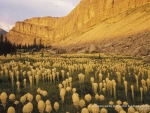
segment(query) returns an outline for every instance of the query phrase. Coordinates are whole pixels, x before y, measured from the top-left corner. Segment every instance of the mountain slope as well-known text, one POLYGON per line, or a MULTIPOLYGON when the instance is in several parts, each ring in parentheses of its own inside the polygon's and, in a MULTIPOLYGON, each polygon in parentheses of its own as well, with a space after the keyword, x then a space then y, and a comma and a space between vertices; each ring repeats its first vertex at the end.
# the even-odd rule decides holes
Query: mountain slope
POLYGON ((98 46, 99 46, 100 50, 100 51, 104 50, 104 52, 113 52, 118 51, 118 53, 123 53, 132 54, 133 51, 137 48, 141 46, 143 46, 149 50, 150 50, 150 26, 148 26, 150 23, 150 5, 147 5, 133 10, 125 17, 116 22, 112 22, 116 17, 108 19, 94 26, 89 28, 87 31, 81 32, 81 35, 74 36, 74 38, 72 38, 72 36, 69 37, 59 43, 61 45, 66 45, 71 44, 71 46, 67 46, 70 50, 74 48, 75 47, 80 46, 80 48, 88 47, 91 43, 93 43, 98 46), (115 49, 115 45, 117 45, 116 47, 115 49), (129 49, 130 51, 127 50, 129 49))
POLYGON ((0 34, 6 34, 8 33, 4 30, 0 28, 0 34))
MULTIPOLYGON (((99 49, 99 51, 110 52, 122 53, 126 53, 129 49, 134 51, 140 46, 141 41, 137 41, 136 47, 131 41, 132 39, 139 40, 144 36, 146 40, 141 44, 144 45, 149 41, 149 35, 150 27, 148 26, 150 23, 150 0, 121 0, 123 1, 117 0, 82 0, 78 6, 68 15, 66 17, 56 18, 51 17, 35 18, 28 19, 21 22, 17 22, 14 28, 9 31, 8 36, 10 41, 24 44, 25 43, 32 43, 34 38, 38 40, 42 39, 44 44, 64 48, 65 48, 69 51, 73 51, 77 48, 84 48, 89 47, 90 44, 96 44, 99 49), (127 46, 127 50, 124 50, 124 46, 127 46), (109 48, 107 47, 109 44, 109 48)), ((148 46, 146 44, 146 49, 148 46)), ((129 54, 133 52, 128 52, 129 54)))

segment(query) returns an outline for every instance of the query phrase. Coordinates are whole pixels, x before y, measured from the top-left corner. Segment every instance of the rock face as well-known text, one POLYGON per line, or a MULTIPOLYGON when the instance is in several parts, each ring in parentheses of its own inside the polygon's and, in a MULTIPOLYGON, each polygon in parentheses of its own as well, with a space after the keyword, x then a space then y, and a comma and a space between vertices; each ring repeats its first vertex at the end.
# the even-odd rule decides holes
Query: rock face
MULTIPOLYGON (((95 39, 96 40, 100 41, 101 38, 107 38, 114 37, 112 38, 121 37, 122 34, 123 36, 123 30, 118 27, 120 25, 122 25, 122 27, 127 28, 129 32, 132 27, 133 26, 131 26, 127 24, 131 24, 126 22, 127 19, 123 21, 123 19, 128 17, 128 20, 131 19, 131 23, 132 23, 137 20, 136 16, 141 15, 141 16, 145 15, 150 10, 149 6, 150 0, 81 0, 81 1, 77 7, 68 15, 64 17, 59 18, 49 17, 35 18, 27 19, 22 22, 16 22, 15 26, 11 29, 7 35, 10 41, 17 43, 28 44, 26 43, 30 44, 33 43, 32 39, 36 38, 38 40, 42 39, 44 43, 48 45, 65 46, 73 45, 75 43, 81 44, 85 42, 89 42, 89 43, 95 39), (99 31, 94 34, 94 35, 88 31, 92 31, 92 29, 98 29, 100 26, 99 30, 103 29, 108 32, 106 33, 102 32, 104 31, 99 31), (82 35, 85 37, 76 38, 82 35), (120 24, 118 23, 121 21, 123 22, 120 24), (68 41, 70 40, 74 40, 72 42, 68 41), (88 32, 90 33, 86 35, 87 31, 88 32), (116 30, 115 29, 119 29, 118 31, 116 30), (134 17, 132 16, 134 13, 134 17), (114 28, 114 32, 112 29, 114 28), (118 26, 116 27, 117 24, 118 26)), ((139 27, 136 31, 132 33, 132 35, 137 32, 141 32, 146 27, 139 27)), ((113 48, 110 42, 103 46, 111 46, 112 51, 114 47, 113 48)), ((137 25, 135 24, 135 26, 139 26, 137 25)))

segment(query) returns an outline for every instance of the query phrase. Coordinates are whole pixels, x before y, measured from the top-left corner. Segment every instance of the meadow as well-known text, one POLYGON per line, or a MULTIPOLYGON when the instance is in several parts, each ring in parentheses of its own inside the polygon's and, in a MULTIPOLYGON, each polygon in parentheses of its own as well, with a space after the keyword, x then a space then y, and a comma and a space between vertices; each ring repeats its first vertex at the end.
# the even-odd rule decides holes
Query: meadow
POLYGON ((36 54, 32 55, 26 54, 22 54, 22 56, 18 55, 14 56, 8 55, 6 56, 8 57, 0 56, 0 113, 150 113, 150 64, 142 61, 144 59, 128 56, 119 55, 91 54, 63 54, 59 56, 52 56, 48 54, 40 55, 42 54, 36 54))

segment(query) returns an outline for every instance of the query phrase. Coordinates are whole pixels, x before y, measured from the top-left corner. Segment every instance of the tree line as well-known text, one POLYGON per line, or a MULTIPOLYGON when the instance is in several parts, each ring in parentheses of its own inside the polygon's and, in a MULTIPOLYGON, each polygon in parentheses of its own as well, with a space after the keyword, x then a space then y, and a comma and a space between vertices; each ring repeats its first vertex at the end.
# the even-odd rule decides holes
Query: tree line
POLYGON ((36 42, 36 38, 34 38, 33 43, 32 45, 27 44, 21 45, 23 44, 18 44, 12 43, 8 40, 6 35, 1 34, 0 37, 0 55, 8 56, 6 55, 8 54, 15 55, 19 52, 25 52, 23 53, 28 52, 31 54, 36 51, 37 52, 44 48, 46 48, 42 43, 41 39, 40 42, 40 44, 37 44, 36 42))

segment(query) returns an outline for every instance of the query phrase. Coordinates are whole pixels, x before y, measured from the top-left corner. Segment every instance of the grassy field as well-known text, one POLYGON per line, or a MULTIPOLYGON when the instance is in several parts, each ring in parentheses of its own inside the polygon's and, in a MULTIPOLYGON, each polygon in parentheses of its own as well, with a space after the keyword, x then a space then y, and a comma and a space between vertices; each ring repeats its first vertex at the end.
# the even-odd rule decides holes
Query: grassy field
MULTIPOLYGON (((77 54, 63 55, 57 57, 46 55, 45 54, 43 58, 39 55, 29 55, 25 54, 21 56, 9 56, 5 57, 1 56, 0 65, 0 94, 5 91, 7 95, 6 103, 1 101, 0 109, 0 113, 6 112, 10 106, 13 106, 16 112, 17 113, 23 113, 23 107, 29 102, 28 98, 23 104, 19 101, 22 96, 27 96, 28 93, 32 94, 33 98, 31 102, 33 105, 32 113, 39 113, 38 104, 36 100, 36 95, 39 94, 44 102, 48 99, 51 103, 52 110, 51 113, 67 113, 65 112, 74 113, 85 113, 81 110, 87 107, 90 113, 99 113, 103 107, 107 109, 108 113, 118 113, 115 107, 118 103, 119 99, 122 103, 120 105, 124 111, 128 111, 129 105, 137 105, 150 104, 150 92, 149 88, 150 84, 148 81, 150 81, 150 64, 143 62, 142 58, 135 58, 128 56, 115 56, 113 55, 107 56, 96 54, 97 55, 92 54, 84 55, 86 54, 76 55, 77 54), (76 88, 76 92, 79 96, 78 106, 74 106, 72 88, 76 88), (60 90, 58 86, 60 83, 66 91, 64 97, 64 102, 61 101, 60 90), (98 112, 90 111, 88 107, 89 103, 90 104, 94 105, 94 103, 98 105, 99 110, 98 112), (44 96, 36 90, 39 88, 43 91, 47 91, 47 95, 44 96), (88 103, 85 98, 85 94, 90 94, 92 98, 88 103), (16 96, 14 100, 10 101, 9 96, 12 92, 16 96), (59 108, 57 112, 54 108, 55 101, 59 103, 59 108), (79 74, 84 74, 83 82, 79 82, 79 74), (106 98, 101 101, 100 97, 96 98, 95 94, 102 95, 106 98), (132 94, 131 85, 135 86, 134 87, 134 99, 132 94), (127 83, 126 92, 125 89, 124 81, 128 82, 127 83), (82 107, 82 102, 79 102, 82 98, 85 102, 82 107), (123 106, 125 103, 122 102, 127 102, 128 106, 124 107, 123 106), (135 76, 136 74, 138 77, 138 84, 137 82, 135 76), (16 82, 19 81, 19 91, 16 82), (114 106, 109 106, 111 100, 114 106), (68 82, 70 76, 73 81, 68 82), (93 83, 97 84, 96 88, 92 85, 93 83), (47 77, 52 75, 54 75, 51 79, 47 77), (24 84, 24 79, 26 79, 26 87, 24 84), (93 82, 91 82, 91 78, 95 78, 93 82), (17 104, 15 104, 15 100, 20 102, 17 104), (101 80, 99 74, 102 74, 102 78, 101 80), (38 75, 39 79, 38 79, 34 76, 38 75), (30 76, 32 76, 32 84, 31 82, 30 76), (64 70, 64 79, 63 75, 62 70, 64 70), (146 81, 142 84, 141 80, 146 81), (71 88, 68 92, 67 87, 71 88), (100 88, 100 82, 103 85, 100 88), (50 74, 47 70, 51 70, 50 74), (13 80, 11 75, 13 72, 13 80), (114 82, 116 83, 116 87, 114 86, 114 82), (64 85, 64 83, 68 83, 68 85, 64 85), (55 75, 59 72, 58 76, 55 75), (113 80, 112 84, 109 83, 113 80), (116 73, 118 71, 119 75, 116 73), (39 81, 38 85, 37 81, 39 81)), ((146 112, 150 110, 149 108, 145 108, 146 112)), ((3 96, 0 96, 0 100, 2 100, 3 96)), ((47 113, 44 109, 43 113, 47 113)))

